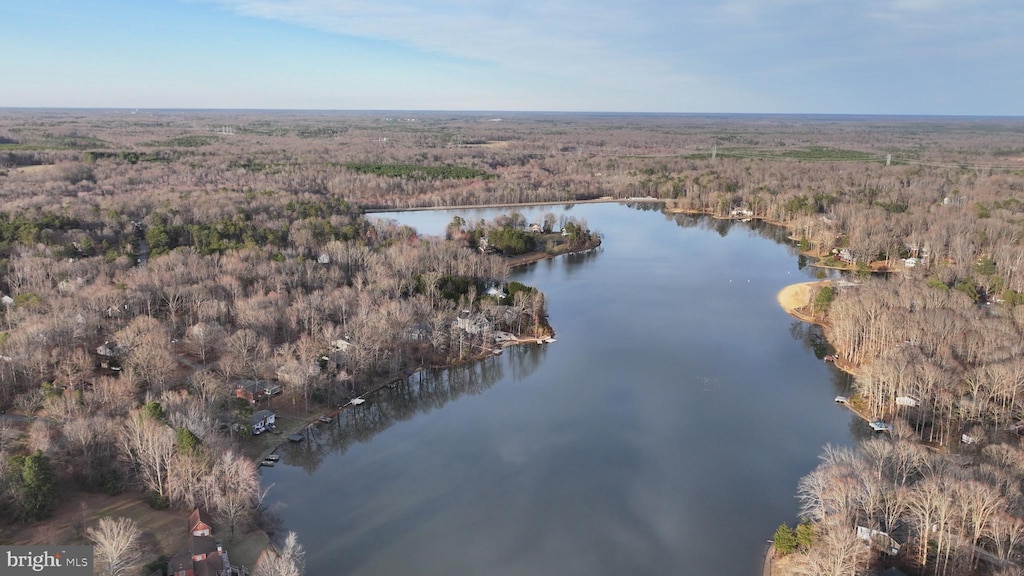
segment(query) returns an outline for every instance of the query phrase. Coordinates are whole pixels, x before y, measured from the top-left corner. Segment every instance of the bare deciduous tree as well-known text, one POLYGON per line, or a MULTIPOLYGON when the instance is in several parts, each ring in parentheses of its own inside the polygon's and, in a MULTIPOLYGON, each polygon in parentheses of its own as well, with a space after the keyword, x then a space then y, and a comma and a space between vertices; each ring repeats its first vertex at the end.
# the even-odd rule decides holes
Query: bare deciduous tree
POLYGON ((201 322, 187 328, 185 336, 185 341, 189 348, 190 352, 200 359, 201 363, 206 367, 208 360, 215 360, 224 343, 226 333, 220 325, 212 322, 201 322))
POLYGON ((305 568, 305 554, 303 546, 299 543, 296 532, 289 532, 282 547, 278 550, 272 547, 263 551, 253 569, 252 576, 303 576, 305 568))
POLYGON ((209 476, 214 486, 214 508, 230 528, 233 536, 237 527, 245 529, 253 516, 259 503, 260 495, 259 477, 254 462, 230 450, 224 453, 214 464, 209 476))
POLYGON ((85 532, 87 538, 94 543, 96 558, 104 573, 110 576, 118 576, 142 559, 141 530, 133 519, 121 517, 119 518, 101 518, 95 527, 87 528, 85 532))
POLYGON ((809 576, 848 576, 861 573, 866 564, 869 554, 869 547, 857 539, 852 529, 844 526, 833 526, 816 541, 814 548, 795 565, 795 571, 799 574, 809 576))
POLYGON ((174 431, 164 423, 154 420, 140 410, 127 419, 120 435, 120 445, 124 456, 131 464, 143 486, 159 498, 167 498, 168 468, 174 456, 174 431))

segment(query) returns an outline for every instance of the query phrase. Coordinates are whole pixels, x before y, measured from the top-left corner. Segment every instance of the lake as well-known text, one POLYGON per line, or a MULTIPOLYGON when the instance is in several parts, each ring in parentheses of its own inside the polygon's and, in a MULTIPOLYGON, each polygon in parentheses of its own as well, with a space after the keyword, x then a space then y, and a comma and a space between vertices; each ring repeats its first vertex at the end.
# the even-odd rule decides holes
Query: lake
MULTIPOLYGON (((784 286, 814 278, 777 227, 692 216, 669 217, 656 210, 611 204, 518 208, 531 223, 547 212, 581 218, 605 238, 598 251, 543 261, 515 270, 509 277, 544 291, 557 342, 506 349, 504 354, 467 367, 420 373, 327 424, 317 425, 307 442, 281 447, 282 463, 262 471, 268 506, 280 517, 283 530, 296 530, 307 552, 308 575, 631 575, 644 574, 759 575, 766 543, 780 523, 797 521, 796 482, 813 468, 824 444, 851 444, 867 427, 832 399, 847 390, 849 379, 820 359, 827 352, 819 330, 799 323, 780 310, 775 297, 784 286)), ((407 212, 372 215, 400 221, 428 234, 440 234, 455 212, 407 212)), ((470 222, 509 210, 458 211, 470 222)))

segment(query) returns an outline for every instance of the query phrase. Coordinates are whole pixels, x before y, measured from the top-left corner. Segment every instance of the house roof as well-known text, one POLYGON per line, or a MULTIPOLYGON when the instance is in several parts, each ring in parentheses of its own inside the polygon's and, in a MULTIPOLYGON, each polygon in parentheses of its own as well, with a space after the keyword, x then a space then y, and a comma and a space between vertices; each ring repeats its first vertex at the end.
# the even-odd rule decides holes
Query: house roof
POLYGON ((112 341, 106 341, 103 345, 99 346, 96 350, 97 354, 108 357, 113 357, 119 354, 120 350, 119 346, 116 342, 112 341))
POLYGON ((334 350, 341 351, 348 351, 354 346, 352 342, 344 339, 337 339, 333 341, 332 340, 331 345, 334 350))
POLYGON ((254 394, 258 393, 264 388, 265 382, 257 380, 239 380, 237 383, 237 389, 243 389, 254 394))
POLYGON ((197 507, 190 515, 188 521, 188 531, 191 532, 201 523, 212 529, 212 520, 206 511, 197 507))
POLYGON ((265 420, 270 417, 276 416, 275 412, 268 410, 260 410, 249 417, 249 423, 253 425, 265 420))
POLYGON ((219 572, 223 570, 223 560, 220 552, 214 551, 208 555, 205 560, 193 563, 195 576, 218 576, 219 572))
POLYGON ((217 551, 217 544, 215 539, 211 536, 191 536, 190 547, 190 556, 203 555, 207 555, 217 551))

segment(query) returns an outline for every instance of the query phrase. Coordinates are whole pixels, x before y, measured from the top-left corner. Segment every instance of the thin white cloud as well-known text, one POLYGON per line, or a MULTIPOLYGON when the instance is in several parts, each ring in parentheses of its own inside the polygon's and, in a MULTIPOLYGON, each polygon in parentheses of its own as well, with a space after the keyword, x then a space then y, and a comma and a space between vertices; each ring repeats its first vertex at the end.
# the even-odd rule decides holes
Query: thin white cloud
POLYGON ((893 12, 933 12, 945 9, 953 8, 967 4, 977 4, 977 2, 972 2, 964 0, 890 0, 881 3, 888 6, 893 12))
POLYGON ((874 62, 896 62, 907 68, 924 69, 953 50, 980 59, 990 47, 1020 46, 1022 9, 1016 0, 590 0, 399 0, 189 0, 216 4, 237 14, 403 47, 444 66, 461 68, 463 74, 530 76, 541 90, 547 81, 566 107, 575 107, 575 91, 583 102, 596 102, 600 93, 606 108, 680 109, 716 109, 756 101, 757 106, 786 95, 786 84, 840 83, 828 89, 839 90, 874 62))
POLYGON ((379 0, 375 2, 339 0, 214 0, 218 3, 244 15, 287 22, 343 35, 394 42, 415 49, 469 60, 490 61, 523 68, 535 68, 545 62, 570 62, 577 58, 620 57, 629 53, 628 46, 615 46, 614 41, 627 33, 633 24, 645 22, 645 18, 628 7, 575 0, 567 2, 528 1, 510 5, 504 2, 451 0, 379 0))
POLYGON ((378 41, 414 50, 429 57, 456 58, 462 62, 445 64, 494 73, 524 74, 550 83, 553 92, 560 90, 566 103, 559 107, 593 106, 624 109, 659 107, 675 109, 667 93, 709 94, 720 90, 711 79, 699 77, 679 48, 678 37, 686 37, 687 21, 678 21, 685 11, 650 0, 629 3, 616 0, 529 0, 513 3, 491 0, 378 0, 374 2, 346 0, 193 0, 215 3, 237 14, 296 25, 335 34, 378 41), (604 100, 605 104, 590 104, 605 90, 622 93, 632 87, 647 87, 661 94, 642 94, 640 99, 604 100))

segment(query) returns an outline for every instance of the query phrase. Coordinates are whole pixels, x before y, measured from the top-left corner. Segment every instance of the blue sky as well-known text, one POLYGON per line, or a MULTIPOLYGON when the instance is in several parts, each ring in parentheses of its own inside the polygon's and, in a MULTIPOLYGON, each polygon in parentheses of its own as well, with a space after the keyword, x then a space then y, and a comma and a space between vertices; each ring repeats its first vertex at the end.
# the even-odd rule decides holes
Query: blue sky
POLYGON ((256 108, 311 109, 507 110, 683 112, 1024 115, 1024 0, 156 0, 4 0, 0 13, 0 107, 256 108))

